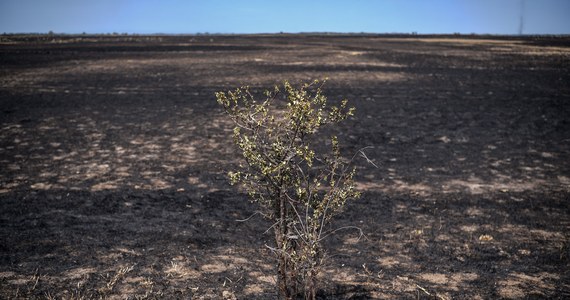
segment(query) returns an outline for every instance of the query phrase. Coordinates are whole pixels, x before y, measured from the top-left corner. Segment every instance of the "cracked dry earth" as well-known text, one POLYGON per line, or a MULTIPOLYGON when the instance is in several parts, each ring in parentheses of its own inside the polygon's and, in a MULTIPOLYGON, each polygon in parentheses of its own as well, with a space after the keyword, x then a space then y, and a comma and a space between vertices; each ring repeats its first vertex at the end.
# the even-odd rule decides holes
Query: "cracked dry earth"
POLYGON ((349 231, 338 231, 325 242, 330 259, 322 271, 321 299, 569 299, 570 295, 570 39, 553 37, 460 37, 260 35, 252 36, 1 36, 0 48, 0 299, 165 299, 276 299, 275 268, 266 245, 271 245, 270 224, 257 215, 244 222, 257 208, 226 181, 225 173, 240 161, 231 141, 232 127, 215 101, 214 92, 246 84, 259 92, 284 80, 296 82, 329 77, 325 90, 331 102, 346 98, 357 108, 356 116, 335 130, 348 157, 363 146, 378 168, 357 159, 359 187, 364 197, 351 203, 333 226, 359 226, 366 236, 349 231))

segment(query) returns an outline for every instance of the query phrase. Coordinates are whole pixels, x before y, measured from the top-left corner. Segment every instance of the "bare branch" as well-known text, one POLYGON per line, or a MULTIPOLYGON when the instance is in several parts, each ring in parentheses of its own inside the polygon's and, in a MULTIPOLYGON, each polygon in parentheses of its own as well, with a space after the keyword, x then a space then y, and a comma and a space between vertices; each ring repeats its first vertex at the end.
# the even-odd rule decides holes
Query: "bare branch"
POLYGON ((259 214, 265 217, 266 217, 266 215, 259 211, 256 211, 256 212, 249 216, 248 218, 244 219, 237 219, 234 221, 241 222, 245 222, 249 220, 255 216, 259 214))
POLYGON ((331 231, 327 232, 327 234, 326 235, 319 238, 319 240, 321 240, 325 239, 329 236, 337 232, 338 231, 352 229, 358 230, 359 234, 357 241, 360 241, 361 238, 366 238, 366 236, 360 227, 354 226, 342 226, 344 227, 337 228, 331 231))
POLYGON ((372 148, 370 146, 368 147, 366 147, 359 150, 360 154, 361 157, 365 158, 367 162, 374 166, 375 168, 379 168, 373 161, 369 159, 363 150, 368 148, 372 148))

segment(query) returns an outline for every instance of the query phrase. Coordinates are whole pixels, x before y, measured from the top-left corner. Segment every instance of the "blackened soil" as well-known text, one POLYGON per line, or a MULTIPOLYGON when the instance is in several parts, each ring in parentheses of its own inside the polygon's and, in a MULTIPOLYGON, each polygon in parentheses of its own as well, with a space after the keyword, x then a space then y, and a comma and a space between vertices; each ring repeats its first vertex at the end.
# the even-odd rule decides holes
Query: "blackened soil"
POLYGON ((444 37, 261 35, 255 36, 1 36, 0 45, 0 299, 82 298, 137 299, 154 298, 237 299, 276 298, 269 226, 243 194, 228 184, 224 174, 240 162, 231 140, 232 127, 215 102, 214 92, 249 84, 256 93, 288 79, 292 83, 329 77, 325 90, 332 102, 347 98, 357 109, 356 116, 335 130, 348 157, 366 146, 365 155, 379 167, 356 159, 362 199, 350 203, 331 229, 358 225, 364 236, 353 230, 338 230, 325 241, 330 258, 322 273, 321 299, 423 298, 427 299, 570 298, 570 51, 568 37, 444 37))

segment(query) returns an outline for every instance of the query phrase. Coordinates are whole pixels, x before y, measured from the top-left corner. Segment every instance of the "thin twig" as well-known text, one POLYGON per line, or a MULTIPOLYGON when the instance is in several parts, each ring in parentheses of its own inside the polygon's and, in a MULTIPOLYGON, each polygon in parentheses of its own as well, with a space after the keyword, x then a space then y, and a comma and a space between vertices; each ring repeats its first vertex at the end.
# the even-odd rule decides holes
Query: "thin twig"
POLYGON ((417 284, 416 283, 416 287, 422 291, 426 294, 431 297, 432 297, 434 296, 430 293, 424 288, 417 284))
POLYGON ((256 212, 252 214, 252 215, 245 219, 237 219, 234 221, 241 222, 245 222, 249 220, 255 216, 255 215, 260 214, 263 216, 265 216, 262 212, 258 211, 256 211, 256 212))
POLYGON ((337 228, 328 232, 327 232, 325 236, 319 238, 319 242, 320 241, 337 232, 337 231, 351 229, 355 229, 359 231, 359 236, 357 240, 358 242, 363 236, 366 240, 367 239, 366 236, 361 228, 356 226, 342 226, 344 227, 337 228))
POLYGON ((359 150, 360 154, 361 157, 365 158, 368 163, 372 164, 375 168, 379 168, 373 161, 368 158, 363 150, 367 148, 371 148, 370 146, 368 147, 366 147, 359 150))
POLYGON ((266 234, 268 232, 274 227, 280 223, 279 219, 277 222, 276 222, 272 225, 265 231, 264 232, 263 234, 266 234))

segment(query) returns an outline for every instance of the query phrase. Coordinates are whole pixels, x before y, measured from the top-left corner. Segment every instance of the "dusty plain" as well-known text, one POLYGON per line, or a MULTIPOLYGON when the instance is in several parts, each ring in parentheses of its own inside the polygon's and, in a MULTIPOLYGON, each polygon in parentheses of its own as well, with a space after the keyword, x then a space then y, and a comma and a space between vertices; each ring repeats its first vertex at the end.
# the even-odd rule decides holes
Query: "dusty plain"
POLYGON ((271 245, 270 224, 258 215, 249 218, 256 210, 243 193, 228 184, 225 173, 237 165, 240 157, 231 143, 232 127, 215 101, 214 92, 249 84, 257 94, 286 79, 293 83, 329 77, 325 90, 331 102, 347 98, 356 108, 356 116, 334 130, 347 157, 364 147, 377 168, 357 158, 358 184, 364 197, 351 203, 330 229, 357 225, 365 236, 349 230, 337 231, 325 242, 330 259, 322 273, 321 299, 570 299, 570 41, 568 37, 312 35, 282 35, 236 36, 0 36, 0 299, 275 299, 272 256, 266 245, 271 245))

